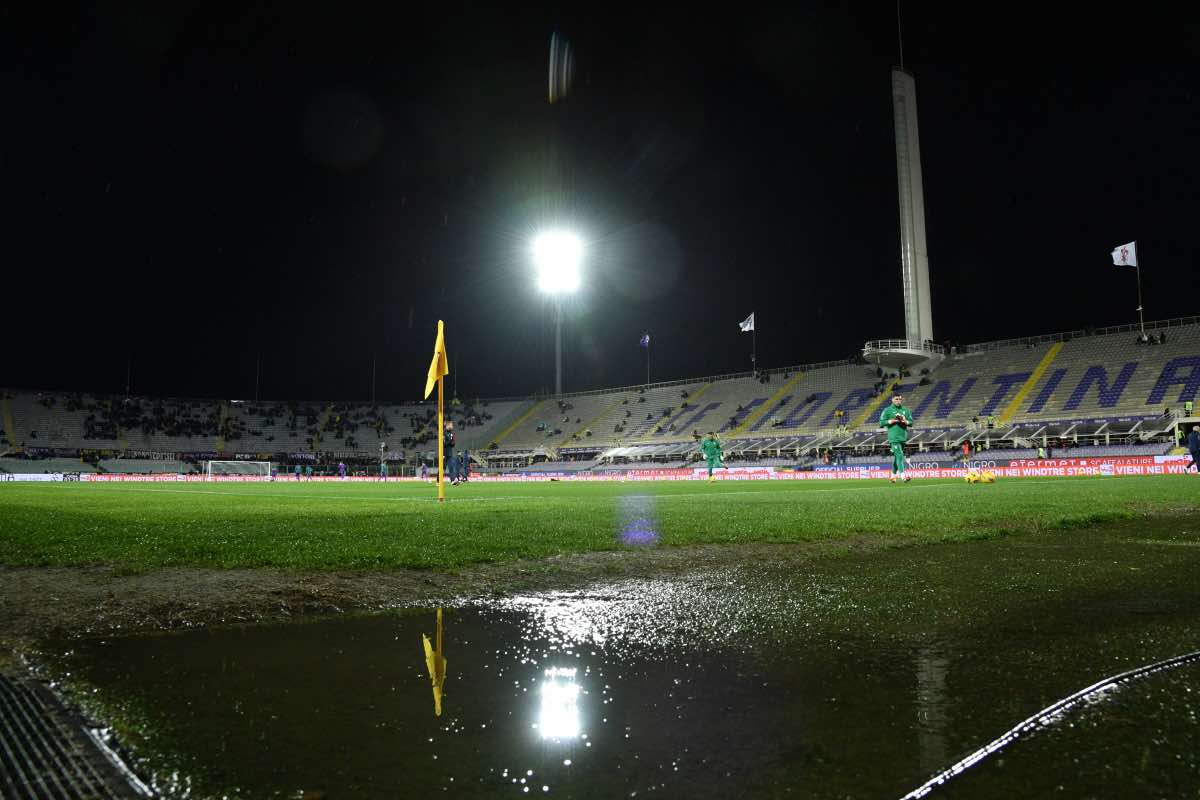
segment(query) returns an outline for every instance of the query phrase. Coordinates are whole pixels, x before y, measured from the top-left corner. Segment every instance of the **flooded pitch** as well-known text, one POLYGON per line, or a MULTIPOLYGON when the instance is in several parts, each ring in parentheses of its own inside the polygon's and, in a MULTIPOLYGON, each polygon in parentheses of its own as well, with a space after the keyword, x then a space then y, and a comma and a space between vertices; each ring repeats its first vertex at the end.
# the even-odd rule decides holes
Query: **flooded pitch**
MULTIPOLYGON (((394 798, 436 792, 457 797, 898 797, 1048 704, 1106 676, 1200 648, 1200 536, 1179 529, 1151 531, 1129 526, 822 558, 800 568, 759 564, 593 586, 584 592, 534 594, 446 605, 443 716, 436 717, 421 635, 434 633, 434 609, 286 624, 66 642, 47 651, 64 686, 121 730, 139 772, 167 796, 394 798)), ((1121 687, 1060 717, 935 790, 932 796, 1196 796, 1200 787, 1200 666, 1191 663, 1121 687)))

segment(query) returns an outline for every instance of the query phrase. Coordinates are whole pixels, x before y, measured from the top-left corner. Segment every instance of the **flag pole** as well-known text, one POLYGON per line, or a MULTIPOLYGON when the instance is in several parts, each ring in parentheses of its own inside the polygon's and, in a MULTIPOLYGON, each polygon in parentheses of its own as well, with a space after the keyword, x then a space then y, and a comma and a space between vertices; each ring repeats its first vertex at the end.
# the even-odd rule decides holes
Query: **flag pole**
POLYGON ((438 493, 438 502, 442 503, 445 499, 444 470, 444 433, 443 400, 443 376, 438 375, 438 427, 437 431, 438 443, 438 475, 437 479, 438 493))
POLYGON ((651 343, 648 339, 646 347, 646 366, 647 376, 646 385, 649 386, 650 382, 650 349, 651 343))
POLYGON ((753 323, 752 328, 752 368, 755 373, 757 373, 756 349, 756 339, 757 321, 755 313, 752 312, 753 323))
POLYGON ((1137 273, 1137 280, 1138 302, 1137 309, 1139 316, 1140 335, 1144 338, 1144 323, 1142 297, 1140 282, 1140 262, 1142 259, 1138 253, 1137 242, 1135 239, 1134 244, 1134 250, 1137 262, 1135 269, 1137 273))

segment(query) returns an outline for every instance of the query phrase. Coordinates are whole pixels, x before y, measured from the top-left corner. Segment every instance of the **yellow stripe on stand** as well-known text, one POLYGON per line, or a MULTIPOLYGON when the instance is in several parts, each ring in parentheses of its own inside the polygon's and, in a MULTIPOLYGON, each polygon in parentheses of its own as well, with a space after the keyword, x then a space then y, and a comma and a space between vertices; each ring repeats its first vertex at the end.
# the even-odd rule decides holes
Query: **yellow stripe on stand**
POLYGON ((518 418, 496 437, 491 441, 498 445, 518 427, 532 416, 546 401, 542 400, 533 404, 527 412, 518 418))
POLYGON ((800 382, 804 376, 804 372, 798 372, 795 376, 783 384, 779 390, 765 403, 749 415, 733 430, 729 433, 727 438, 735 437, 751 427, 770 410, 774 409, 782 398, 800 382))
POLYGON ((860 427, 866 423, 874 410, 894 391, 901 381, 897 379, 888 385, 886 389, 864 406, 863 411, 853 421, 849 426, 848 430, 854 430, 860 427))
POLYGON ((1017 413, 1021 405, 1054 361, 1065 344, 1061 342, 1055 342, 1049 349, 1027 380, 1018 391, 1011 402, 1006 406, 999 416, 998 422, 1006 422, 1017 413))
MULTIPOLYGON (((560 447, 567 446, 570 442, 573 436, 577 435, 582 436, 583 432, 589 429, 600 420, 618 408, 619 408, 625 398, 621 398, 616 401, 605 409, 574 432, 566 435, 555 447, 560 447)), ((582 437, 579 441, 583 441, 582 437)))
MULTIPOLYGON (((673 422, 677 415, 682 417, 682 403, 680 408, 675 410, 671 415, 663 418, 648 432, 644 435, 650 436, 655 434, 665 426, 673 422)), ((713 383, 709 383, 704 385, 682 402, 689 404, 688 412, 694 408, 693 403, 695 399, 703 395, 706 391, 712 387, 713 383)))
POLYGON ((4 434, 9 446, 16 447, 16 440, 15 425, 12 413, 10 398, 5 394, 2 399, 4 434))
POLYGON ((219 452, 224 452, 226 445, 226 441, 224 437, 220 432, 229 416, 228 407, 224 401, 221 401, 219 405, 218 421, 217 426, 218 430, 218 434, 215 441, 215 450, 219 452))

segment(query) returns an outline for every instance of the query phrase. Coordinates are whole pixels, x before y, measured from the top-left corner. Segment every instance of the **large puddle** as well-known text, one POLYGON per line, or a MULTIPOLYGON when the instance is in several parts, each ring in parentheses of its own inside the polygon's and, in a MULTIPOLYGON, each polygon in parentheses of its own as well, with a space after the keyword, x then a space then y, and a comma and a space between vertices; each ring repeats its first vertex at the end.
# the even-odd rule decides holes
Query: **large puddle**
MULTIPOLYGON (((1200 648, 1200 549, 1191 533, 1126 530, 1075 532, 821 559, 800 569, 758 564, 652 580, 615 582, 582 592, 522 596, 446 607, 444 713, 437 718, 420 634, 434 634, 433 609, 286 625, 233 628, 73 642, 57 650, 57 670, 118 726, 136 754, 136 766, 166 793, 194 797, 399 798, 436 792, 455 797, 898 797, 1035 711, 1109 674, 1200 648)), ((1200 790, 1200 667, 1192 665, 1151 676, 1074 711, 980 764, 932 796, 1195 796, 1200 790)))

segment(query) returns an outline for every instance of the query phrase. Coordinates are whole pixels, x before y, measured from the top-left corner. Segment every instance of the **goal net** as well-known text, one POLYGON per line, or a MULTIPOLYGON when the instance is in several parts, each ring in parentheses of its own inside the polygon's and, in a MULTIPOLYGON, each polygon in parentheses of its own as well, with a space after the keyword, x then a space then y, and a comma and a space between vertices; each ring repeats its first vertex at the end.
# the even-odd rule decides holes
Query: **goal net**
POLYGON ((205 466, 206 480, 212 480, 223 477, 234 476, 249 478, 257 478, 261 480, 271 480, 271 462, 257 461, 206 461, 205 466))

